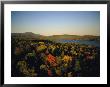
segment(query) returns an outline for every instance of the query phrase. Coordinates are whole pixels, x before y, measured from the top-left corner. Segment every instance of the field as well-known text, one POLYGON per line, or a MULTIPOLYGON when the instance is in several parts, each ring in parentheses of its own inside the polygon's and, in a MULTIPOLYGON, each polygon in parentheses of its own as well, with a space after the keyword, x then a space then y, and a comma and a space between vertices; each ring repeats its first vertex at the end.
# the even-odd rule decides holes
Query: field
POLYGON ((61 43, 55 41, 57 40, 80 40, 99 41, 100 43, 100 37, 98 36, 93 36, 87 35, 83 36, 73 35, 59 35, 47 36, 43 36, 38 34, 30 33, 32 32, 27 32, 25 33, 12 33, 11 40, 11 76, 14 77, 99 77, 100 75, 100 45, 99 47, 91 45, 76 43, 73 42, 69 43, 61 43))

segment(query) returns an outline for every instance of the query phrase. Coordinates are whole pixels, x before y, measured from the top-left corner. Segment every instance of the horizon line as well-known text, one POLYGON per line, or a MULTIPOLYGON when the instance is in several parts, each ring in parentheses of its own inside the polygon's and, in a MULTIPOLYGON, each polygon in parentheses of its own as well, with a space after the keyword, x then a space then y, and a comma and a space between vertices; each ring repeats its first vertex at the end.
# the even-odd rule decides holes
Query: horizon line
MULTIPOLYGON (((101 36, 99 35, 95 35, 87 34, 83 35, 73 34, 59 34, 49 35, 45 35, 36 33, 30 32, 18 32, 21 33, 30 33, 37 34, 43 36, 48 36, 61 35, 71 35, 84 36, 101 36)), ((13 33, 19 33, 17 32, 10 32, 13 33)))

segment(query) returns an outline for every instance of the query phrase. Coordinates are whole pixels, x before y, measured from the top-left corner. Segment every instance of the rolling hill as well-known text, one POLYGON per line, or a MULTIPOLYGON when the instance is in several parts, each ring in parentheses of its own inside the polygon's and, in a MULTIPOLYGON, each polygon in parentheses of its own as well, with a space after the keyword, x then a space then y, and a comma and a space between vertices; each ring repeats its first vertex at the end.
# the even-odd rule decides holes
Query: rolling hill
POLYGON ((39 34, 35 34, 31 32, 26 32, 24 33, 11 33, 11 36, 14 38, 27 39, 29 39, 34 40, 32 39, 37 40, 100 40, 100 36, 86 35, 82 36, 78 35, 70 35, 66 34, 62 35, 56 35, 48 36, 44 36, 39 34))

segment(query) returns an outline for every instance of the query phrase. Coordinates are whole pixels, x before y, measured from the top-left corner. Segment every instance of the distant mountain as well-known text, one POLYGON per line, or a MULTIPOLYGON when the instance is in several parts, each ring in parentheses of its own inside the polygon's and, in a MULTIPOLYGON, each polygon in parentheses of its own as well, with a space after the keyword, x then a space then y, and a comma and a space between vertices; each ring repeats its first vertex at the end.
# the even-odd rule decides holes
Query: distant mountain
POLYGON ((26 32, 24 33, 11 33, 11 35, 13 38, 17 38, 28 39, 38 39, 42 37, 43 37, 43 36, 39 34, 35 34, 31 32, 26 32))
POLYGON ((35 39, 40 40, 100 40, 100 36, 86 35, 82 36, 78 35, 70 35, 66 34, 62 35, 56 35, 48 36, 44 36, 39 34, 35 34, 31 32, 26 32, 24 33, 13 33, 10 35, 14 38, 28 39, 32 39, 37 40, 35 39))
POLYGON ((59 39, 66 40, 100 40, 100 36, 86 35, 82 36, 78 35, 52 35, 54 36, 49 36, 48 39, 53 40, 61 40, 59 39))

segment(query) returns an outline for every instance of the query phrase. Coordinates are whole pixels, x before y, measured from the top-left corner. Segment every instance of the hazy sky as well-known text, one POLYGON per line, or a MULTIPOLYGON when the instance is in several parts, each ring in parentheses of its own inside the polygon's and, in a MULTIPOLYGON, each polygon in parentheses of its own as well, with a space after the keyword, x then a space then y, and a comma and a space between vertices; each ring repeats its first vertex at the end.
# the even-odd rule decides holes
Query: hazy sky
POLYGON ((32 32, 34 33, 48 36, 49 35, 58 35, 63 34, 80 35, 100 35, 100 12, 98 11, 12 11, 11 14, 11 25, 12 33, 17 33, 32 32))

